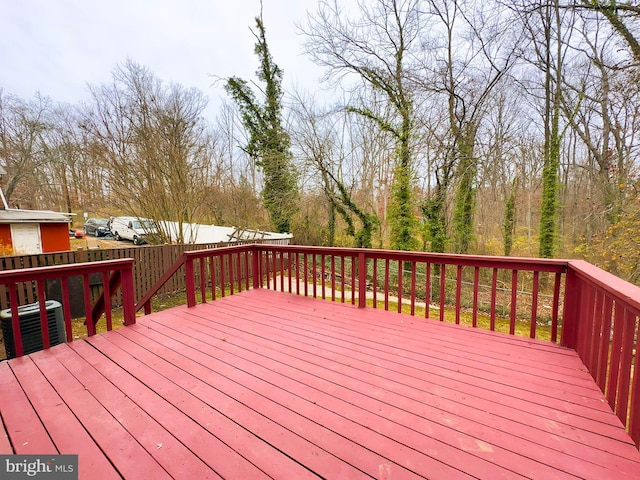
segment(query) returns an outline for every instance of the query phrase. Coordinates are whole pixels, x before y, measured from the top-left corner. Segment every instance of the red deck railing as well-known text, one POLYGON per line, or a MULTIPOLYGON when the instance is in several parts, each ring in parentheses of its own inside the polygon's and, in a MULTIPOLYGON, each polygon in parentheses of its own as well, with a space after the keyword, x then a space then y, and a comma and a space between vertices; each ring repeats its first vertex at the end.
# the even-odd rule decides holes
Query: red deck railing
POLYGON ((66 339, 67 343, 73 340, 71 321, 71 306, 68 278, 76 276, 82 277, 84 303, 86 314, 85 322, 89 336, 94 335, 96 323, 101 315, 105 313, 107 330, 112 330, 112 317, 111 302, 104 299, 111 299, 120 286, 122 290, 122 300, 125 326, 135 322, 135 316, 133 290, 133 259, 118 259, 120 260, 103 261, 44 267, 39 267, 4 271, 0 272, 0 284, 8 287, 11 313, 11 321, 16 357, 24 355, 19 316, 18 285, 25 282, 35 284, 40 312, 40 318, 43 348, 50 348, 50 335, 46 309, 45 281, 59 279, 61 283, 62 303, 66 339), (94 306, 91 302, 91 292, 89 278, 90 274, 102 274, 103 293, 94 306))
MULTIPOLYGON (((507 333, 548 340, 576 350, 613 409, 636 443, 640 444, 640 362, 637 347, 640 334, 640 289, 583 261, 456 255, 374 250, 272 245, 247 245, 186 252, 127 314, 125 322, 134 322, 133 311, 151 312, 151 300, 172 276, 184 272, 188 307, 251 288, 263 288, 356 305, 361 308, 380 308, 507 333)), ((0 273, 0 283, 10 277, 13 281, 32 280, 29 270, 0 273)), ((133 301, 125 281, 125 270, 123 266, 123 294, 133 301)), ((86 317, 93 320, 101 308, 98 303, 86 317)), ((114 270, 114 262, 94 262, 91 267, 98 268, 96 263, 108 264, 114 270)), ((51 267, 51 276, 55 270, 60 277, 60 267, 51 267)), ((84 275, 94 271, 82 270, 84 275)))
POLYGON ((564 345, 576 350, 618 417, 627 428, 636 445, 640 445, 640 356, 637 351, 640 337, 640 288, 629 283, 584 261, 570 261, 567 276, 566 313, 572 320, 566 329, 564 345))

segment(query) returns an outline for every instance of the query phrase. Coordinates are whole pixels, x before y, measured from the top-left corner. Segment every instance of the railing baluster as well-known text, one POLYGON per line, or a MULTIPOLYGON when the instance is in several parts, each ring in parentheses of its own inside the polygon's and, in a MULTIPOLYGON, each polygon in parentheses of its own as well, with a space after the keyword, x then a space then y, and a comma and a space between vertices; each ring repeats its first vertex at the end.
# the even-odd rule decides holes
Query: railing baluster
POLYGON ((50 348, 51 344, 50 339, 50 334, 48 322, 48 318, 46 306, 46 296, 44 286, 44 282, 41 280, 36 280, 36 288, 38 299, 40 318, 42 341, 43 348, 46 349, 50 348))
POLYGON ((292 253, 287 253, 287 263, 288 283, 288 293, 293 293, 292 288, 292 253))
POLYGON ((324 254, 322 254, 321 257, 321 280, 322 284, 321 289, 321 297, 323 300, 326 299, 326 274, 325 263, 326 259, 324 254))
POLYGON ((244 252, 244 256, 245 278, 245 290, 249 290, 250 288, 250 265, 249 254, 250 252, 246 251, 248 252, 244 252))
POLYGON ((269 261, 270 251, 265 249, 264 254, 261 258, 262 266, 262 271, 264 278, 266 289, 271 289, 270 278, 270 272, 269 261))
POLYGON ((458 264, 456 275, 456 293, 455 316, 455 323, 459 325, 460 324, 461 302, 461 294, 462 280, 463 266, 458 264))
POLYGON ((590 340, 593 333, 593 321, 595 301, 595 288, 588 286, 583 296, 580 308, 580 316, 581 322, 578 334, 578 346, 577 350, 585 365, 588 365, 590 340))
POLYGON ((296 282, 296 294, 300 296, 300 287, 299 262, 299 254, 300 253, 296 252, 294 253, 295 257, 295 268, 296 276, 295 274, 296 282))
MULTIPOLYGON (((66 338, 67 342, 73 341, 73 336, 71 320, 71 311, 69 290, 68 283, 68 277, 65 276, 61 278, 61 289, 64 321, 66 338)), ((105 299, 107 298, 105 295, 105 299)))
POLYGON ((284 293, 284 252, 280 252, 279 259, 280 257, 280 291, 284 293))
POLYGON ((199 265, 200 284, 201 296, 201 303, 206 303, 206 294, 207 290, 206 286, 205 263, 205 258, 200 258, 199 265))
POLYGON ((510 318, 509 331, 510 335, 515 335, 515 325, 517 313, 517 301, 518 275, 518 271, 515 269, 512 270, 511 295, 511 305, 510 318))
POLYGON ((490 330, 495 332, 496 320, 496 313, 497 287, 498 269, 493 267, 491 290, 491 296, 490 319, 490 330))
POLYGON ((625 426, 627 425, 631 372, 631 368, 633 359, 634 335, 635 331, 635 317, 632 313, 625 309, 623 320, 622 349, 618 392, 616 404, 616 413, 618 417, 625 426))
MULTIPOLYGON (((221 297, 225 298, 226 294, 226 282, 225 261, 226 259, 224 253, 222 253, 219 258, 220 258, 220 269, 221 297)), ((267 272, 267 274, 267 280, 269 277, 267 272)))
POLYGON ((425 304, 426 302, 425 311, 425 318, 430 318, 430 314, 431 292, 431 263, 426 262, 426 269, 425 292, 425 304))
POLYGON ((212 300, 215 301, 216 299, 216 272, 217 256, 212 255, 210 258, 210 262, 209 264, 210 270, 211 288, 212 300))
POLYGON ((532 283, 532 296, 531 315, 530 334, 530 338, 536 338, 537 318, 538 305, 539 285, 539 271, 534 271, 532 283))
POLYGON ((107 332, 112 330, 112 312, 110 298, 111 300, 111 295, 109 283, 109 276, 107 270, 102 273, 103 292, 105 300, 105 316, 107 328, 107 332))
POLYGON ((341 255, 341 303, 345 303, 345 257, 341 255))
POLYGON ((411 285, 411 301, 410 303, 411 307, 411 311, 410 313, 413 317, 415 314, 415 310, 416 288, 416 270, 417 266, 415 261, 412 262, 411 285))
POLYGON ((402 307, 403 285, 403 272, 404 274, 403 265, 403 261, 399 259, 398 263, 397 286, 397 312, 402 314, 402 307))
POLYGON ((317 298, 317 288, 316 284, 317 284, 316 280, 317 274, 317 263, 316 256, 314 253, 312 258, 313 282, 313 298, 317 298))
POLYGON ((620 371, 620 367, 621 351, 623 343, 623 335, 624 309, 620 302, 616 302, 614 309, 615 313, 613 321, 613 331, 614 331, 610 363, 610 371, 606 391, 607 400, 610 406, 614 407, 616 402, 620 371))
POLYGON ((553 294, 552 313, 551 336, 551 341, 557 344, 558 323, 560 296, 561 280, 562 274, 558 272, 555 274, 555 278, 553 294))
POLYGON ((473 328, 477 328, 478 312, 479 280, 480 269, 477 265, 474 269, 473 295, 473 305, 472 320, 472 324, 473 328))
POLYGON ((304 262, 304 293, 305 297, 308 297, 308 254, 304 252, 303 256, 304 262))
POLYGON ((604 300, 603 311, 603 321, 602 334, 599 340, 599 345, 598 362, 596 374, 596 381, 600 389, 604 391, 606 386, 606 382, 608 366, 609 349, 611 340, 611 332, 613 309, 613 302, 610 296, 608 294, 604 300))
POLYGON ((445 312, 446 290, 446 264, 440 264, 440 300, 439 305, 440 309, 439 314, 439 321, 443 322, 445 318, 445 312))
POLYGON ((372 281, 373 287, 373 291, 372 295, 373 299, 373 308, 377 308, 377 283, 378 279, 377 272, 377 258, 374 257, 372 260, 373 264, 372 269, 373 269, 372 273, 373 277, 372 281))
POLYGON ((19 303, 16 283, 12 283, 8 285, 9 288, 10 304, 12 316, 12 331, 14 338, 15 354, 17 358, 24 354, 20 320, 18 311, 19 303))
POLYGON ((88 336, 92 336, 96 334, 95 325, 92 319, 91 296, 89 278, 88 274, 84 274, 82 277, 83 283, 84 297, 86 316, 86 324, 88 332, 88 336))
POLYGON ((385 266, 384 289, 384 299, 385 311, 389 311, 389 281, 390 267, 390 263, 389 258, 385 259, 385 266))
POLYGON ((355 281, 356 277, 355 260, 355 256, 351 256, 351 304, 355 306, 355 297, 356 285, 355 281))
POLYGON ((331 278, 331 299, 334 303, 335 301, 335 290, 336 286, 335 279, 335 257, 333 254, 331 257, 331 274, 330 272, 331 278))
POLYGON ((595 294, 595 301, 594 320, 588 348, 588 352, 589 354, 585 363, 594 379, 595 380, 598 362, 598 355, 600 351, 600 340, 602 337, 604 300, 604 292, 596 291, 595 294))
POLYGON ((229 285, 230 295, 234 295, 234 285, 235 281, 233 261, 233 253, 231 253, 227 256, 226 257, 228 262, 229 272, 228 271, 229 279, 229 285))
POLYGON ((241 257, 242 253, 238 251, 237 256, 237 270, 238 274, 237 279, 238 292, 242 292, 243 277, 242 262, 241 257))

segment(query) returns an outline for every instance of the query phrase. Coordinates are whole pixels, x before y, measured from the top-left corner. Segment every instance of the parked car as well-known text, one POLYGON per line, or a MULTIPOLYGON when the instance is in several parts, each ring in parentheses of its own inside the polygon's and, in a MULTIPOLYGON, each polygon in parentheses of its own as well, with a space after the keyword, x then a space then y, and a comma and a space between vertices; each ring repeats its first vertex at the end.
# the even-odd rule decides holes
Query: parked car
POLYGON ((110 233, 109 220, 105 218, 89 218, 84 225, 84 231, 85 235, 92 235, 98 237, 106 236, 110 233))
POLYGON ((118 241, 123 239, 130 240, 136 245, 147 243, 148 236, 157 233, 157 229, 153 221, 148 219, 131 217, 112 217, 110 220, 111 232, 118 241))

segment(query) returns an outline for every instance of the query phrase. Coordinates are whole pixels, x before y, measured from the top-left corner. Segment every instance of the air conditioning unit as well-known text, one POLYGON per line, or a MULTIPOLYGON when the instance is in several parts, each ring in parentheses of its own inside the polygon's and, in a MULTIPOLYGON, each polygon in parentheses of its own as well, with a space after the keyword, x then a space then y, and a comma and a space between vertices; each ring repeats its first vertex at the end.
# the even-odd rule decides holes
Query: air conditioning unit
MULTIPOLYGON (((40 308, 38 303, 34 303, 18 307, 19 322, 24 354, 32 353, 43 349, 43 343, 40 316, 40 308)), ((48 323, 50 344, 51 346, 66 342, 66 338, 64 320, 61 303, 54 300, 45 301, 48 323)), ((16 351, 13 330, 11 309, 7 309, 0 312, 0 321, 7 357, 8 359, 16 357, 16 351)))

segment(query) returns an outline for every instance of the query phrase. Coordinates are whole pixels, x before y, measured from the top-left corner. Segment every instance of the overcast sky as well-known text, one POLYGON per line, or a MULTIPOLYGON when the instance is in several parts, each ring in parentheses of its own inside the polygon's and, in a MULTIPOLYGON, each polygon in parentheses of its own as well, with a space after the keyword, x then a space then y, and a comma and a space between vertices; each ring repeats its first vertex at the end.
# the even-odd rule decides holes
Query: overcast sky
MULTIPOLYGON (((108 83, 115 66, 128 58, 151 69, 157 77, 166 82, 176 82, 188 87, 197 87, 209 97, 213 107, 225 96, 221 85, 212 86, 213 76, 226 77, 234 75, 249 79, 258 67, 257 58, 253 52, 255 40, 248 28, 254 26, 260 7, 258 0, 0 0, 0 90, 29 100, 38 91, 56 101, 76 103, 88 97, 87 84, 108 83)), ((264 0, 264 21, 267 31, 267 39, 276 62, 285 72, 285 87, 298 86, 306 90, 315 90, 322 71, 302 54, 303 39, 298 33, 296 25, 305 22, 307 10, 314 11, 318 0, 264 0)))

